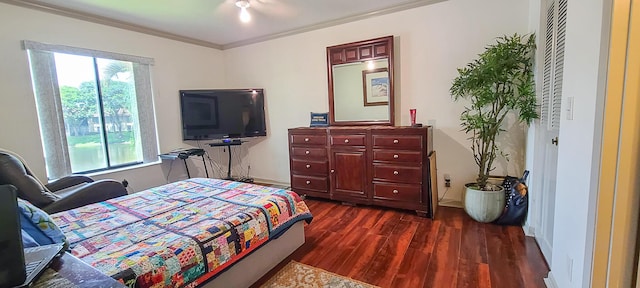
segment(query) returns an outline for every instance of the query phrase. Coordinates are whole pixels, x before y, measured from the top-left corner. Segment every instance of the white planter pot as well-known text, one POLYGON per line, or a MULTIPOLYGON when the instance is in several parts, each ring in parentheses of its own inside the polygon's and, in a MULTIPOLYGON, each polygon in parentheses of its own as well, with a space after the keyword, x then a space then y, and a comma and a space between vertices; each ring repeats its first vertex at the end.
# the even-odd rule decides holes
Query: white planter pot
POLYGON ((505 205, 505 198, 504 189, 500 189, 499 191, 485 191, 473 189, 467 186, 465 191, 464 200, 464 208, 466 213, 473 219, 479 222, 487 223, 495 220, 502 215, 505 205))

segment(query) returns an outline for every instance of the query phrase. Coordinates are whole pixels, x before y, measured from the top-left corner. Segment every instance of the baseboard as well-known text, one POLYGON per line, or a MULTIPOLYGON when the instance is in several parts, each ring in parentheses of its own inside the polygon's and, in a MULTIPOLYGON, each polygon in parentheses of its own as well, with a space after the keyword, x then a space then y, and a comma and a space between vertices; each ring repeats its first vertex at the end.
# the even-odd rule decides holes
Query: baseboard
MULTIPOLYGON (((438 203, 439 206, 451 207, 456 208, 464 208, 462 201, 454 199, 445 199, 447 198, 440 200, 438 203)), ((254 178, 254 183, 257 184, 262 184, 275 185, 287 187, 291 187, 289 182, 281 182, 268 179, 256 178, 254 178)))
POLYGON ((254 179, 254 183, 259 184, 264 184, 275 185, 291 187, 289 182, 281 182, 268 179, 256 178, 252 178, 254 179))
POLYGON ((547 288, 558 288, 558 286, 552 273, 552 271, 550 271, 547 276, 548 277, 543 279, 545 284, 547 288))
POLYGON ((440 206, 452 207, 457 208, 464 208, 462 201, 453 199, 443 199, 438 202, 439 207, 440 206))
POLYGON ((535 237, 535 228, 532 226, 525 224, 526 225, 522 226, 525 236, 534 237, 535 237))

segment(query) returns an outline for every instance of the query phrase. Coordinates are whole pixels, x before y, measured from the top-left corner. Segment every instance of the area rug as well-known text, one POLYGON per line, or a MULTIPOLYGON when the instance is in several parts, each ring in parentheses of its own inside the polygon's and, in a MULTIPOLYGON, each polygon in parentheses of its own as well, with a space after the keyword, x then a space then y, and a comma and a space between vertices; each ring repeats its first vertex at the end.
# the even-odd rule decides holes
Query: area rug
POLYGON ((345 288, 379 288, 379 287, 355 280, 317 268, 294 261, 291 261, 260 288, 314 288, 318 287, 345 288))

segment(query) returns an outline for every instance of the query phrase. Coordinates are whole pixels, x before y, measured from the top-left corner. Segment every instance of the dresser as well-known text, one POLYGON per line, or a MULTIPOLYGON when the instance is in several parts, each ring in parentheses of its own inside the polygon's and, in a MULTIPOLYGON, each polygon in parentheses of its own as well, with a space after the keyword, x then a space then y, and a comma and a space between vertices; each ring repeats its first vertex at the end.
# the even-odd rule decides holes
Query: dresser
POLYGON ((383 206, 411 210, 415 210, 419 215, 433 217, 437 206, 437 189, 435 165, 435 154, 432 143, 432 127, 352 126, 335 127, 291 128, 288 133, 289 139, 291 189, 301 195, 335 200, 347 203, 383 206))

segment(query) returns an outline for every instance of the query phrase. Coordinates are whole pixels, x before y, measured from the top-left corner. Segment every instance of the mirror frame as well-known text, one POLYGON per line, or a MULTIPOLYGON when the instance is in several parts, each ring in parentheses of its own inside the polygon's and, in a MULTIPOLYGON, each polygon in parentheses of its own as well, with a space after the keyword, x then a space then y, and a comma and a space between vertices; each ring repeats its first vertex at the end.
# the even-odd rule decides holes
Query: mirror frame
POLYGON ((329 124, 332 126, 372 125, 386 125, 393 126, 395 117, 394 110, 394 64, 393 60, 394 56, 393 39, 393 35, 383 37, 326 47, 327 55, 328 86, 329 98, 329 124), (387 57, 388 61, 389 85, 389 105, 389 120, 339 121, 335 121, 333 70, 333 65, 360 62, 370 60, 382 59, 387 57))

